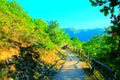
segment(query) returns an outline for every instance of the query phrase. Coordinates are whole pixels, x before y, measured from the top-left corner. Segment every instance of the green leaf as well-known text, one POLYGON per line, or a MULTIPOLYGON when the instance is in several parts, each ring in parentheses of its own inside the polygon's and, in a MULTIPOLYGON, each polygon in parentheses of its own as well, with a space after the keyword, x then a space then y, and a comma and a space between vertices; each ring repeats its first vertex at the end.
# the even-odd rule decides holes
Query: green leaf
POLYGON ((114 13, 114 7, 109 11, 112 13, 114 13))
POLYGON ((88 1, 90 1, 92 6, 97 6, 97 3, 95 1, 91 0, 88 1))
POLYGON ((104 12, 104 9, 100 9, 100 12, 104 12))
POLYGON ((104 11, 104 16, 106 16, 110 13, 108 11, 104 11))

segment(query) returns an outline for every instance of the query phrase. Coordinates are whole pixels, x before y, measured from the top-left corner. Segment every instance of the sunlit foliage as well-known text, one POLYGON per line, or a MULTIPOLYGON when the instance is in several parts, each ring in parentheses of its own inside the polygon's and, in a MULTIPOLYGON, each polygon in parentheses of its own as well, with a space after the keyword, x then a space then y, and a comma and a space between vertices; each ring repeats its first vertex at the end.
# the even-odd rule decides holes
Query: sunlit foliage
POLYGON ((120 61, 119 62, 120 58, 119 45, 118 46, 119 42, 119 37, 117 36, 112 37, 111 35, 105 34, 103 35, 97 35, 92 38, 92 39, 87 42, 83 44, 83 48, 84 52, 99 60, 100 61, 109 66, 116 71, 117 75, 119 75, 119 71, 120 72, 118 68, 118 64, 120 61))
POLYGON ((69 43, 70 39, 68 35, 62 30, 59 27, 58 23, 53 21, 52 21, 49 23, 45 22, 44 20, 35 18, 31 18, 27 13, 28 12, 24 12, 22 7, 15 1, 17 0, 0 0, 0 66, 0 80, 6 80, 11 79, 20 80, 25 79, 23 80, 29 79, 34 80, 41 79, 39 80, 43 79, 47 80, 48 79, 56 72, 56 65, 54 65, 57 60, 58 59, 62 60, 65 55, 63 55, 62 51, 56 49, 55 45, 61 47, 63 43, 69 43), (47 63, 49 59, 46 59, 48 55, 52 55, 51 58, 52 59, 51 63, 47 63), (45 57, 43 61, 41 56, 45 57))

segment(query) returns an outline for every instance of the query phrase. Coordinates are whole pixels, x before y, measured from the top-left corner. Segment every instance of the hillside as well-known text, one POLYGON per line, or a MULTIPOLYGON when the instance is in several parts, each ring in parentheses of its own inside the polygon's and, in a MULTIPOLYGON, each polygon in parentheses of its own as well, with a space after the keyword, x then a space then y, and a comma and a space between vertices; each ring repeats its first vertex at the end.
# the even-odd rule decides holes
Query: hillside
POLYGON ((95 35, 100 34, 104 34, 105 32, 105 30, 101 28, 91 29, 77 29, 79 30, 72 28, 64 28, 65 31, 67 31, 65 32, 69 34, 70 38, 76 37, 80 39, 80 41, 87 41, 93 37, 95 35))
POLYGON ((67 43, 70 39, 68 35, 66 34, 64 34, 63 30, 59 29, 58 23, 55 21, 51 21, 48 23, 41 19, 34 18, 34 19, 27 14, 27 13, 23 11, 22 7, 14 0, 13 1, 5 0, 1 0, 0 3, 0 80, 29 80, 27 79, 34 80, 38 80, 45 79, 45 80, 49 79, 52 75, 54 75, 64 61, 66 55, 64 53, 60 48, 61 47, 63 43, 67 43))
MULTIPOLYGON (((18 4, 16 0, 0 0, 0 80, 51 80, 51 79, 61 68, 67 58, 67 56, 70 60, 70 57, 65 54, 65 49, 76 54, 73 55, 78 55, 79 59, 82 55, 86 62, 89 58, 89 56, 90 56, 103 63, 108 66, 114 70, 116 75, 119 77, 120 73, 119 65, 120 61, 120 35, 119 30, 120 22, 116 22, 111 26, 107 28, 106 29, 106 34, 104 34, 104 30, 99 28, 95 29, 77 30, 69 28, 65 29, 59 29, 60 25, 57 21, 53 20, 47 22, 42 19, 37 18, 33 18, 29 16, 27 12, 24 12, 23 8, 18 4), (100 35, 95 35, 95 34, 99 34, 100 35)), ((119 19, 119 15, 117 18, 114 16, 116 19, 120 21, 119 19)), ((94 74, 89 75, 90 76, 94 74)))

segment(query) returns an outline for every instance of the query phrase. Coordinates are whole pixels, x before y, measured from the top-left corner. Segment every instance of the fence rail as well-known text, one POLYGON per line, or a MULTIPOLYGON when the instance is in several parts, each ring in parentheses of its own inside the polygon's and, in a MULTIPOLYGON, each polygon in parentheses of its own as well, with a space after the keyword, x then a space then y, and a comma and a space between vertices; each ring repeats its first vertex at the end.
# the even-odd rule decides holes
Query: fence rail
MULTIPOLYGON (((86 61, 90 66, 90 68, 93 70, 91 70, 93 74, 95 69, 96 70, 98 71, 104 76, 105 80, 119 80, 116 75, 114 71, 109 67, 99 61, 94 58, 93 58, 88 55, 86 56, 80 53, 80 58, 81 56, 82 60, 86 61)), ((96 76, 95 73, 94 75, 96 76)))
POLYGON ((118 78, 116 76, 115 72, 109 67, 98 61, 94 58, 91 58, 91 62, 92 68, 97 70, 104 76, 106 80, 118 80, 118 78))

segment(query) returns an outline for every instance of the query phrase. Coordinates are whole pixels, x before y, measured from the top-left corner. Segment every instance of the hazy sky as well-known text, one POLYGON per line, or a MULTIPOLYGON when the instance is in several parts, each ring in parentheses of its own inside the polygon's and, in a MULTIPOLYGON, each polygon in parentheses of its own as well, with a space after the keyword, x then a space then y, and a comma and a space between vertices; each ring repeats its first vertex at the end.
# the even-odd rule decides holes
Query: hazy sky
POLYGON ((34 18, 40 18, 46 21, 55 20, 57 20, 58 23, 60 23, 60 27, 63 28, 69 28, 86 29, 101 28, 108 27, 110 22, 109 17, 110 16, 106 17, 101 13, 99 11, 99 7, 92 7, 89 1, 90 0, 17 0, 22 6, 25 11, 27 11, 30 16, 34 18))

